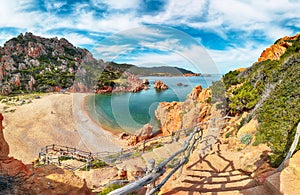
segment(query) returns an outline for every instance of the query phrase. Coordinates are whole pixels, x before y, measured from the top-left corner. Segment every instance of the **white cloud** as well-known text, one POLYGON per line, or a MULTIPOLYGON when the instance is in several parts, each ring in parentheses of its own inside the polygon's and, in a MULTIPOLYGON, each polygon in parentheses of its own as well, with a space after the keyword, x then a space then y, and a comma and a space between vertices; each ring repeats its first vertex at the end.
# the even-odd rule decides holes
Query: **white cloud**
POLYGON ((70 42, 75 45, 90 44, 95 44, 95 42, 91 39, 83 35, 82 35, 75 33, 70 33, 62 35, 65 37, 63 38, 65 38, 70 42))
POLYGON ((252 65, 259 58, 261 53, 265 48, 269 47, 269 45, 253 45, 253 43, 248 43, 247 42, 246 47, 237 47, 239 46, 232 47, 226 50, 207 50, 207 51, 213 60, 216 64, 221 73, 225 73, 229 71, 230 70, 234 70, 240 67, 248 67, 252 65))
POLYGON ((125 0, 92 0, 92 2, 94 6, 98 6, 102 7, 103 4, 107 4, 110 9, 121 9, 119 10, 126 9, 133 9, 138 7, 139 3, 139 1, 137 0, 123 1, 125 0))
POLYGON ((124 54, 128 53, 134 49, 136 48, 129 44, 125 44, 123 45, 111 45, 113 46, 101 45, 97 46, 94 50, 97 52, 96 55, 101 58, 105 58, 106 61, 112 61, 119 56, 123 54, 124 54))

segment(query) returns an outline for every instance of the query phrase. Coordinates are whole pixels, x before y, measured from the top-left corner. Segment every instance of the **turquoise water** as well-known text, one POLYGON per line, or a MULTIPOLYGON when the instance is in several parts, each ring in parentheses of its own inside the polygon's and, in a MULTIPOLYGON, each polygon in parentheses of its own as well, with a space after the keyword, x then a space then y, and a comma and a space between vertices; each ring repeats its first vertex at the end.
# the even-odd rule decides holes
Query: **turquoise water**
POLYGON ((137 93, 114 93, 110 95, 96 95, 90 100, 89 104, 94 108, 92 113, 95 118, 104 128, 115 131, 125 131, 131 133, 133 133, 147 123, 151 123, 157 131, 159 127, 157 120, 155 119, 154 112, 160 102, 167 101, 167 102, 176 101, 184 101, 186 97, 191 91, 193 87, 200 84, 204 88, 210 86, 212 82, 220 79, 222 75, 213 75, 209 77, 143 77, 148 79, 151 85, 149 90, 144 90, 137 93), (164 91, 157 91, 153 88, 155 80, 161 80, 169 86, 169 89, 164 91), (182 83, 184 86, 177 86, 178 83, 182 83))

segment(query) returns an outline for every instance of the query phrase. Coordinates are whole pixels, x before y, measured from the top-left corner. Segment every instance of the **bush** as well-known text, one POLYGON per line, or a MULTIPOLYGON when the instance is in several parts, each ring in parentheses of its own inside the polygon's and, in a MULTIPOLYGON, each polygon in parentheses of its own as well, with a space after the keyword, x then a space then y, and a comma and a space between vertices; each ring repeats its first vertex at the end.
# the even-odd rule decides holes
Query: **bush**
POLYGON ((240 141, 242 144, 249 145, 250 144, 252 139, 252 135, 248 134, 244 134, 240 139, 240 141))
POLYGON ((222 79, 223 79, 224 84, 227 90, 230 86, 239 84, 240 82, 237 76, 241 73, 237 70, 233 71, 230 71, 224 75, 222 79))

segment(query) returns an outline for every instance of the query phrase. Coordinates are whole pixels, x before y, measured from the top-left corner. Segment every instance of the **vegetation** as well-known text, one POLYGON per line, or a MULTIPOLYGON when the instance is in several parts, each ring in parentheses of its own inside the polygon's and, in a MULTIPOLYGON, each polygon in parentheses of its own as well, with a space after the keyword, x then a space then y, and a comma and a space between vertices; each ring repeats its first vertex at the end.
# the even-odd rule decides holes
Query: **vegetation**
POLYGON ((249 145, 250 144, 252 139, 252 135, 248 134, 244 134, 241 138, 240 141, 242 144, 249 145))
POLYGON ((233 71, 230 71, 226 74, 224 75, 222 79, 223 79, 224 84, 227 90, 230 86, 235 85, 240 83, 240 81, 237 76, 238 76, 240 72, 237 70, 233 71))
MULTIPOLYGON (((255 136, 254 145, 265 143, 271 147, 273 153, 270 157, 270 161, 273 166, 278 166, 282 161, 286 155, 294 139, 297 125, 300 121, 300 41, 299 38, 293 42, 293 45, 289 47, 279 60, 268 60, 256 63, 242 73, 235 71, 231 71, 223 76, 222 81, 214 82, 212 86, 212 91, 213 97, 218 100, 222 100, 229 103, 226 105, 222 103, 219 107, 226 107, 228 113, 233 115, 247 111, 251 111, 250 118, 245 118, 242 122, 243 125, 253 117, 257 118, 259 122, 258 130, 255 136)), ((250 143, 252 139, 252 135, 245 134, 240 141, 246 145, 250 143)), ((296 149, 300 150, 300 142, 296 149)))
MULTIPOLYGON (((111 192, 124 186, 124 184, 113 184, 109 185, 102 189, 102 191, 96 195, 106 195, 111 192)), ((128 195, 133 195, 137 193, 131 192, 133 193, 129 193, 128 195)))

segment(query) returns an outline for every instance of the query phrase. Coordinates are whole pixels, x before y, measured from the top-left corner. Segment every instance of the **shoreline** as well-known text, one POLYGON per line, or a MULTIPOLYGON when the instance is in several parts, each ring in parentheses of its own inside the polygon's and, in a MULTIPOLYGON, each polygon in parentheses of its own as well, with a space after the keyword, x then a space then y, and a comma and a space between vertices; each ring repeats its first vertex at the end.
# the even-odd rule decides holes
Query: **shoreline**
POLYGON ((82 109, 85 113, 90 119, 92 122, 96 124, 99 128, 108 133, 110 133, 118 137, 123 131, 119 130, 114 130, 107 127, 103 125, 93 116, 91 112, 93 108, 90 108, 90 99, 88 98, 95 98, 93 97, 97 94, 91 93, 89 94, 88 94, 83 98, 82 105, 82 109))
POLYGON ((10 151, 9 155, 21 160, 26 164, 30 164, 38 156, 40 149, 48 145, 56 144, 66 146, 75 147, 84 151, 97 152, 107 151, 112 152, 118 152, 125 146, 116 134, 111 133, 101 126, 90 117, 85 107, 84 97, 90 94, 60 93, 49 93, 41 95, 39 98, 33 98, 27 103, 20 105, 8 105, 4 103, 0 103, 0 108, 4 118, 4 136, 10 147, 10 151))

